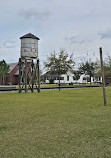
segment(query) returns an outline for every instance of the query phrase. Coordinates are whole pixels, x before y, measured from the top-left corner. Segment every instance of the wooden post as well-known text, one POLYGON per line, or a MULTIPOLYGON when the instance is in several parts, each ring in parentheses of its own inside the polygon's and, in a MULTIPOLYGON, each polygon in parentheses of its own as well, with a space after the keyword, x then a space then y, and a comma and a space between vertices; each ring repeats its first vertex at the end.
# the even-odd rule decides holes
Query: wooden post
POLYGON ((37 68, 38 78, 38 93, 40 93, 40 76, 39 63, 39 58, 37 61, 37 66, 38 70, 37 68))
POLYGON ((25 93, 27 93, 27 59, 25 57, 25 93))
POLYGON ((21 58, 19 58, 19 93, 21 93, 21 58))
POLYGON ((34 89, 34 64, 32 59, 32 88, 31 90, 33 93, 34 89))
POLYGON ((103 61, 102 52, 102 48, 100 48, 100 58, 101 66, 102 80, 103 90, 104 102, 104 106, 106 106, 106 98, 105 87, 105 83, 104 70, 103 61))

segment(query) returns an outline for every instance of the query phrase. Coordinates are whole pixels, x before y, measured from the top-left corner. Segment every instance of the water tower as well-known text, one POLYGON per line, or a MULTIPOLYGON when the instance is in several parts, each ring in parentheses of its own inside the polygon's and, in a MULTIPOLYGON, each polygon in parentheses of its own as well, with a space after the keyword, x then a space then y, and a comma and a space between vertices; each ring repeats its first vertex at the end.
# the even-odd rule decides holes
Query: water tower
POLYGON ((19 62, 19 93, 21 93, 24 88, 25 90, 26 94, 29 89, 33 92, 34 88, 34 84, 39 93, 40 91, 40 79, 39 66, 38 49, 38 40, 40 40, 39 38, 34 35, 30 33, 29 33, 25 35, 21 37, 20 36, 21 42, 21 48, 19 62))

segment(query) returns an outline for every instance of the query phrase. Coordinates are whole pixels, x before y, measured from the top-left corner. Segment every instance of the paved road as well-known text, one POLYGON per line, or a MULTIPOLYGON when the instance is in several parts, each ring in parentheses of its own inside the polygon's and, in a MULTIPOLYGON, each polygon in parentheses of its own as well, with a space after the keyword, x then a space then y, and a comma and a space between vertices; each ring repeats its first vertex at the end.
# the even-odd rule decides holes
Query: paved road
MULTIPOLYGON (((102 86, 86 86, 82 87, 84 86, 79 87, 75 86, 77 87, 61 87, 61 90, 74 89, 83 89, 86 88, 84 89, 89 88, 102 88, 102 86)), ((2 90, 0 86, 0 93, 5 93, 14 92, 18 92, 18 89, 14 88, 11 89, 11 88, 6 89, 6 86, 4 90, 2 86, 2 90)), ((47 88, 41 88, 41 91, 54 90, 59 90, 59 87, 51 87, 47 88)), ((33 91, 38 91, 36 89, 33 91)), ((24 91, 24 90, 23 89, 23 91, 24 91)), ((29 91, 30 91, 30 90, 29 89, 29 91)))

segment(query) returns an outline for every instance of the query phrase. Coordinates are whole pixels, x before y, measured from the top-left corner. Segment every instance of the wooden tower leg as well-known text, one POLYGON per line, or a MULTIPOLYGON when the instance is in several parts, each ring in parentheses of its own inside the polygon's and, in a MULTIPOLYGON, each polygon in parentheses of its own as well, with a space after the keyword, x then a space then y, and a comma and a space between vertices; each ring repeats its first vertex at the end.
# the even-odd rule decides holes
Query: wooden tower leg
POLYGON ((34 92, 34 64, 32 59, 32 66, 31 64, 32 68, 32 87, 31 91, 34 92))
POLYGON ((27 93, 27 59, 25 59, 25 93, 27 93))
POLYGON ((38 93, 40 93, 40 75, 39 62, 39 58, 37 61, 37 67, 38 79, 38 93))
POLYGON ((21 58, 19 58, 19 93, 21 93, 21 66, 22 62, 21 64, 21 58))

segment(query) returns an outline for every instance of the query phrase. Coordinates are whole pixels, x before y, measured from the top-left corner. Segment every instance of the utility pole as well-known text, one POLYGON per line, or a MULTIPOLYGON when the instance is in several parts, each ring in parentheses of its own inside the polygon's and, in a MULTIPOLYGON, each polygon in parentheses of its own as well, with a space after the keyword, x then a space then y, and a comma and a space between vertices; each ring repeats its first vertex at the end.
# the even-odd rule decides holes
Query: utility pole
POLYGON ((104 70, 103 61, 102 52, 102 48, 98 49, 100 50, 100 57, 101 67, 102 81, 103 90, 104 102, 104 106, 106 106, 106 96, 105 87, 105 83, 104 70))

